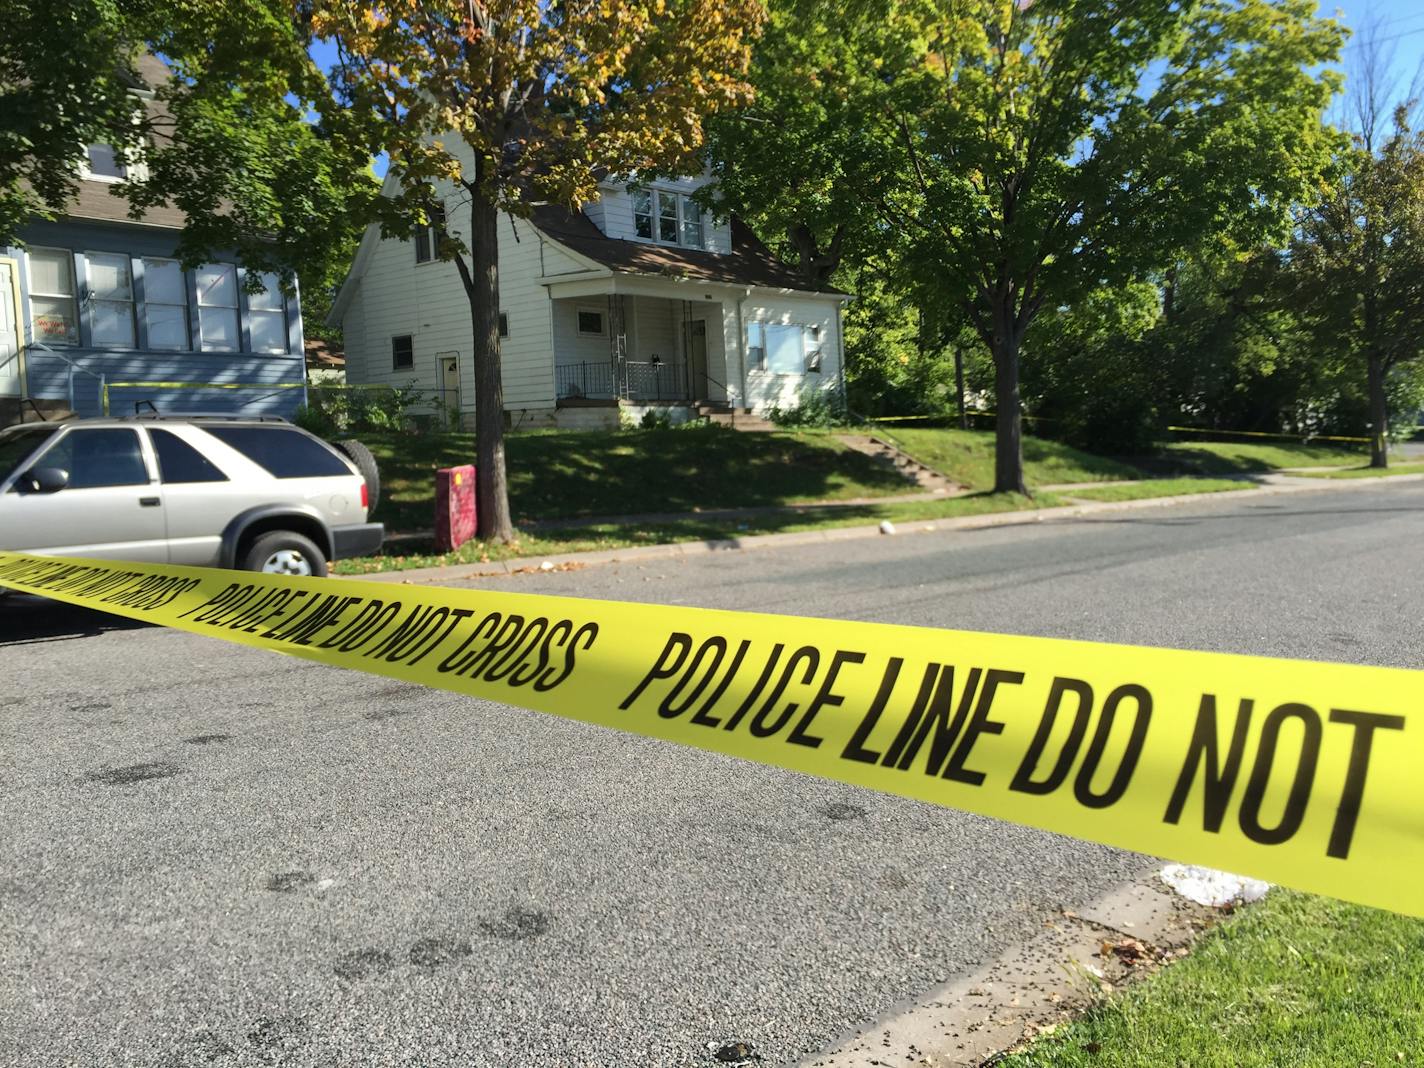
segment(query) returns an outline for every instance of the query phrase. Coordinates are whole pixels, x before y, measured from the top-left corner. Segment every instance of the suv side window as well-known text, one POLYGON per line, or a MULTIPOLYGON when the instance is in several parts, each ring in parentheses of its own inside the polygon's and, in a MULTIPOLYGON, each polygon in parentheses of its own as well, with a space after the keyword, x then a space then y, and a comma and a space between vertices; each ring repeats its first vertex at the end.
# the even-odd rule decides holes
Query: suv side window
POLYGON ((296 430, 277 427, 235 426, 203 426, 203 430, 237 451, 278 479, 352 475, 351 471, 341 459, 319 442, 296 430))
POLYGON ((142 454, 137 430, 122 428, 71 429, 45 452, 35 466, 62 468, 70 474, 66 489, 78 489, 146 485, 150 480, 142 454))
POLYGON ((227 476, 215 465, 190 444, 172 432, 156 428, 148 430, 158 459, 161 481, 166 484, 181 484, 229 481, 227 476))

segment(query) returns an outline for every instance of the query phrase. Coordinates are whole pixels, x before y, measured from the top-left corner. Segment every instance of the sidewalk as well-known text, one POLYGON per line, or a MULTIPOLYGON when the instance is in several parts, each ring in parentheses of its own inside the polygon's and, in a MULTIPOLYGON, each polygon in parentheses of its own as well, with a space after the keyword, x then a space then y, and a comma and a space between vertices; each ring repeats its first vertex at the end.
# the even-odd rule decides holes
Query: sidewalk
MULTIPOLYGON (((880 524, 745 536, 713 540, 694 540, 628 548, 435 567, 344 576, 369 581, 393 583, 437 583, 653 559, 884 537, 887 533, 880 524)), ((892 527, 895 534, 972 530, 1083 518, 1110 513, 1202 501, 1211 495, 1191 494, 1107 502, 1085 502, 1061 506, 942 519, 910 521, 892 527)), ((1316 479, 1272 472, 1242 479, 1261 483, 1257 488, 1230 493, 1230 499, 1308 492, 1346 492, 1353 489, 1376 487, 1382 482, 1424 481, 1424 475, 1411 474, 1382 479, 1344 480, 1316 479)), ((711 518, 717 513, 691 513, 692 518, 711 518)), ((1061 491, 1071 486, 1044 487, 1040 491, 1061 491)), ((850 507, 849 503, 839 502, 828 507, 850 507)), ((930 494, 927 499, 944 499, 944 495, 930 494)), ((741 510, 732 514, 747 514, 752 510, 741 510)))

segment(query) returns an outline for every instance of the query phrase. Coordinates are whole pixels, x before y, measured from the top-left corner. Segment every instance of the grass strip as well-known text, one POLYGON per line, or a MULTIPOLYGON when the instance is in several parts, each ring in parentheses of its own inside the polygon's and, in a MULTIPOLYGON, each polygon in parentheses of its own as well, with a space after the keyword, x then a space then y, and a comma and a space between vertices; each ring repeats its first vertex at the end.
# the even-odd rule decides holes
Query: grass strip
POLYGON ((1163 447, 1156 457, 1142 461, 1142 465, 1154 473, 1166 475, 1190 475, 1211 476, 1259 473, 1291 467, 1345 465, 1359 464, 1362 454, 1358 448, 1322 444, 1282 443, 1210 442, 1187 441, 1171 443, 1163 447))
POLYGON ((1053 507, 1065 502, 1047 493, 1028 498, 1013 494, 977 494, 934 500, 858 505, 813 513, 761 514, 738 521, 691 518, 655 524, 624 524, 613 522, 564 530, 542 529, 536 533, 522 533, 509 545, 472 541, 454 552, 436 554, 429 545, 417 542, 393 543, 383 554, 334 562, 331 570, 336 574, 358 574, 477 563, 691 541, 729 540, 752 535, 869 525, 886 520, 897 522, 959 517, 1018 510, 1053 507))
POLYGON ((1332 471, 1302 471, 1293 473, 1304 477, 1340 479, 1378 478, 1410 474, 1424 474, 1424 463, 1414 463, 1412 464, 1398 464, 1385 468, 1353 467, 1332 471))
POLYGON ((1206 936, 1192 955, 1092 1009, 1082 1018, 1041 1038, 1021 1052, 995 1062, 997 1068, 1249 1068, 1328 1068, 1424 1064, 1424 921, 1320 897, 1279 890, 1206 936))
POLYGON ((1192 478, 1152 479, 1122 484, 1106 483, 1100 486, 1061 491, 1070 498, 1097 501, 1122 501, 1148 498, 1236 491, 1254 488, 1253 483, 1239 480, 1192 478))

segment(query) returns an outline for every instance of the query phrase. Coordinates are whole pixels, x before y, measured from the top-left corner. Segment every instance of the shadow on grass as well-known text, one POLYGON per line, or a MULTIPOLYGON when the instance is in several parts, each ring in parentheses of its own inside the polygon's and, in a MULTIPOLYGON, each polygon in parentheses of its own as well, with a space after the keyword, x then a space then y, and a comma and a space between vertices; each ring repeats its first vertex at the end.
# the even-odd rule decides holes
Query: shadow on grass
MULTIPOLYGON (((720 428, 610 432, 605 431, 515 434, 506 439, 511 506, 516 522, 729 508, 780 506, 797 501, 895 495, 915 488, 887 463, 846 448, 827 436, 733 432, 720 428)), ((425 529, 431 525, 434 469, 474 462, 475 438, 467 433, 419 436, 365 435, 381 466, 385 493, 374 517, 393 530, 425 529)))

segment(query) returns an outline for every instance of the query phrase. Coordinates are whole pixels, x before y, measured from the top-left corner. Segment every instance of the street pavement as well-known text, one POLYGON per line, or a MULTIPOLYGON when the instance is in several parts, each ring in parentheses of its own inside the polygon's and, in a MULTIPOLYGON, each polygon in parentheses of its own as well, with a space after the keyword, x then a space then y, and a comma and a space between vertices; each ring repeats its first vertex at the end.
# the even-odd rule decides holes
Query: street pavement
MULTIPOLYGON (((766 1066, 797 1061, 850 1028, 977 966, 1041 929, 1044 919, 1151 869, 1148 858, 533 713, 127 622, 33 598, 0 600, 0 812, 0 1064, 32 1066, 363 1065, 643 1068, 711 1066, 722 1047, 747 1042, 766 1066)), ((736 552, 483 580, 484 587, 1424 668, 1424 482, 1234 500, 1227 494, 1181 505, 990 529, 736 552)))

